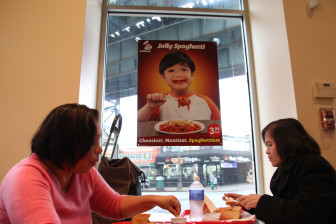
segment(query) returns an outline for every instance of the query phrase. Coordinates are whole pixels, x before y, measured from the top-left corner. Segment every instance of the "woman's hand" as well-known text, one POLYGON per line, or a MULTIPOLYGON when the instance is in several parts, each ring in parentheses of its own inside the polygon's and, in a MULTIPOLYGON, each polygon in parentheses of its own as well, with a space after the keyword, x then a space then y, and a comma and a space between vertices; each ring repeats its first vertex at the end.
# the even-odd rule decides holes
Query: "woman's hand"
POLYGON ((120 206, 120 212, 122 216, 126 218, 135 216, 137 214, 145 212, 155 207, 156 206, 158 206, 163 209, 167 210, 175 216, 176 216, 180 215, 181 209, 181 205, 178 199, 174 196, 149 195, 138 196, 134 196, 128 195, 124 197, 120 206))
POLYGON ((259 200, 262 195, 256 194, 250 194, 246 196, 241 196, 235 199, 238 201, 239 201, 240 205, 244 207, 245 209, 249 210, 253 208, 256 208, 257 205, 259 200))
POLYGON ((158 201, 158 206, 169 211, 171 213, 176 217, 180 215, 181 209, 181 205, 178 199, 174 196, 163 196, 159 198, 161 199, 159 200, 158 201))
POLYGON ((235 206, 240 205, 240 202, 236 200, 239 197, 244 196, 240 194, 231 193, 227 193, 222 197, 223 199, 224 200, 225 200, 227 205, 235 206))
POLYGON ((251 194, 246 196, 239 194, 231 193, 227 193, 223 195, 223 200, 226 200, 226 197, 230 197, 234 199, 237 202, 235 203, 230 203, 233 205, 239 205, 243 207, 248 210, 249 210, 256 207, 259 200, 262 195, 255 194, 251 194))
POLYGON ((223 200, 226 200, 226 197, 230 197, 234 199, 235 200, 239 197, 240 197, 244 195, 233 193, 225 193, 223 197, 223 200))

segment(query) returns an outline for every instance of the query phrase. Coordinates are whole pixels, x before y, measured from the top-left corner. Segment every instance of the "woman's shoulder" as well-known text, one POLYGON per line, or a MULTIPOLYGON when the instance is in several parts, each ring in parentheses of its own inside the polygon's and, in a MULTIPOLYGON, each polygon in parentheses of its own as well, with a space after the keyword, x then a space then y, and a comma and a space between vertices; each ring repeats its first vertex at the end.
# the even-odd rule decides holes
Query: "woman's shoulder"
POLYGON ((313 154, 309 154, 300 158, 298 161, 298 165, 300 165, 300 169, 302 170, 306 170, 310 172, 319 172, 328 173, 336 177, 336 172, 332 165, 323 157, 320 155, 313 154))
POLYGON ((307 154, 309 155, 302 156, 300 160, 304 163, 314 163, 327 164, 331 165, 330 164, 325 158, 320 155, 316 154, 307 154))
POLYGON ((38 183, 36 182, 42 183, 42 182, 47 184, 47 179, 51 177, 46 169, 46 168, 37 158, 37 157, 31 155, 31 156, 24 159, 11 168, 8 172, 4 178, 2 183, 1 188, 6 188, 6 187, 14 189, 15 188, 21 186, 29 186, 31 182, 31 184, 38 183))
POLYGON ((33 170, 39 170, 43 169, 43 165, 39 159, 37 155, 33 154, 28 157, 23 159, 11 168, 7 174, 7 176, 9 175, 13 175, 13 173, 18 174, 27 172, 31 172, 33 170))

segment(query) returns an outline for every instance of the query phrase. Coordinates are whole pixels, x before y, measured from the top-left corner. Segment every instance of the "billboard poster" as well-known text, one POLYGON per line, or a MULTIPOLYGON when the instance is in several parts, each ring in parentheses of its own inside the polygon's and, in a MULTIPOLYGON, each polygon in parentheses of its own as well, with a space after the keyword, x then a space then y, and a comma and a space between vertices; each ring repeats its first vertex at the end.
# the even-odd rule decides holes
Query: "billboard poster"
POLYGON ((126 157, 128 157, 133 162, 138 165, 142 163, 149 164, 151 163, 154 164, 156 163, 156 157, 158 154, 159 148, 157 147, 138 147, 136 148, 129 148, 125 151, 121 150, 120 151, 118 154, 118 158, 120 159, 126 157))
POLYGON ((222 145, 220 102, 219 95, 219 84, 217 54, 217 45, 215 42, 195 41, 176 41, 140 40, 138 43, 138 100, 137 123, 137 146, 215 146, 222 145))

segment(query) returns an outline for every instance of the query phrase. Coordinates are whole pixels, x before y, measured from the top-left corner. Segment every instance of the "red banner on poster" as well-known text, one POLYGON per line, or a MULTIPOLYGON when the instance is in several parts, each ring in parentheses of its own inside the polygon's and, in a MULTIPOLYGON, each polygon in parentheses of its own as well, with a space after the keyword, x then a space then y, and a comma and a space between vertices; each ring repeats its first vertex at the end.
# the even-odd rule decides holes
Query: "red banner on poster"
POLYGON ((143 41, 138 41, 138 109, 137 146, 181 146, 222 145, 221 122, 218 75, 217 46, 216 42, 190 41, 158 41, 147 40, 143 41))

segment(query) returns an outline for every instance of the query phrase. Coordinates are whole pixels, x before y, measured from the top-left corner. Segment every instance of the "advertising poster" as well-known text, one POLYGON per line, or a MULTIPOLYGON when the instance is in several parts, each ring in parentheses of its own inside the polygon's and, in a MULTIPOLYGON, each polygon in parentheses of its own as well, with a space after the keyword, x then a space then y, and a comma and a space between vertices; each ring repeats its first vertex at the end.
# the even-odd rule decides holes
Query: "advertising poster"
POLYGON ((220 107, 218 75, 217 46, 215 42, 192 41, 166 41, 140 40, 138 43, 138 94, 137 129, 137 146, 215 146, 222 145, 220 107))

